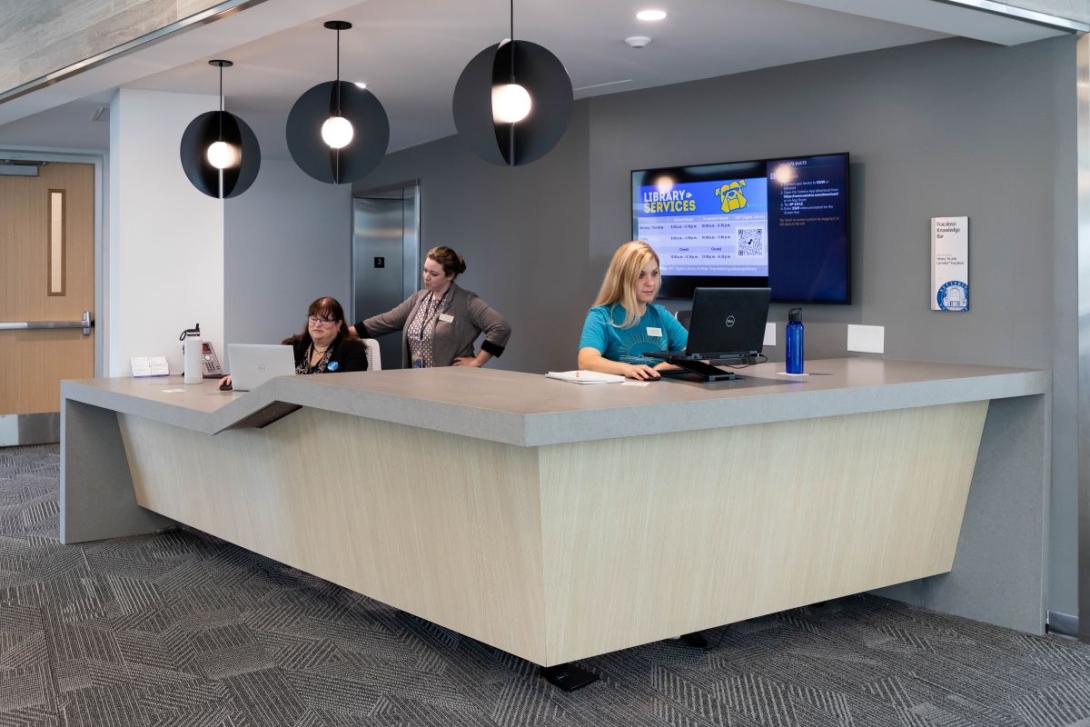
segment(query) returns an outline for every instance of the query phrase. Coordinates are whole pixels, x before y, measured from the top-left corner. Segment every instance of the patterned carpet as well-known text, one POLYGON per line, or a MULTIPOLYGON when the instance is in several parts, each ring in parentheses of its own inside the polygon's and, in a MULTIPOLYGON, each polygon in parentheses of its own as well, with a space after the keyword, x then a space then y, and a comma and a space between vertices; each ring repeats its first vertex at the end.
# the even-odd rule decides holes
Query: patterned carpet
POLYGON ((789 725, 1090 725, 1090 647, 1060 639, 1035 637, 869 597, 855 597, 709 631, 713 648, 703 653, 670 640, 585 661, 603 676, 599 682, 569 695, 549 685, 524 661, 207 536, 189 531, 66 547, 57 543, 59 458, 57 447, 0 448, 0 727, 19 725, 232 727, 582 725, 784 726, 789 725))

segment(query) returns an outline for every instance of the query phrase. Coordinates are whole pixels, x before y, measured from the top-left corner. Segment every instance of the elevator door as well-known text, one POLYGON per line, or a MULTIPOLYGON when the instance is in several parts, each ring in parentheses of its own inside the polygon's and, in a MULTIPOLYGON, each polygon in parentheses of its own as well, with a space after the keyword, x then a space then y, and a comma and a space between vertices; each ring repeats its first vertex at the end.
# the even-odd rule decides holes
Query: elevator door
MULTIPOLYGON (((417 290, 419 278, 419 196, 417 184, 410 184, 391 189, 366 193, 354 198, 353 268, 353 320, 360 320, 391 309, 417 290)), ((379 339, 383 369, 401 368, 401 339, 399 334, 390 334, 379 339)))

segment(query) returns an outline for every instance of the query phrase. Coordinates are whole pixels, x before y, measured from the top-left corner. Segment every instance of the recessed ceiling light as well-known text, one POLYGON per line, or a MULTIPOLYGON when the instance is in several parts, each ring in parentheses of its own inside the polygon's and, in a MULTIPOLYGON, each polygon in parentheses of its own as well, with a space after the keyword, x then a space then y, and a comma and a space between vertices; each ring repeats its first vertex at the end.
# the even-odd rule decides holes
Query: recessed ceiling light
POLYGON ((366 83, 361 81, 358 81, 353 84, 359 89, 364 90, 368 87, 366 83))
POLYGON ((655 22, 660 21, 666 18, 667 14, 664 10, 658 9, 647 9, 637 12, 636 17, 639 20, 645 22, 655 22))

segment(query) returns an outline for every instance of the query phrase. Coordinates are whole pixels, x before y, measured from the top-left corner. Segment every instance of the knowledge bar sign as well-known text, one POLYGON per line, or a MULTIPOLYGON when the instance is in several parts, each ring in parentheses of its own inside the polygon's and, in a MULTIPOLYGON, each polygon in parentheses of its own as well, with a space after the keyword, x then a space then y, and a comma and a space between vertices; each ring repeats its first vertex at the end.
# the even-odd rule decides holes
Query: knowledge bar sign
POLYGON ((968 271, 968 217, 931 217, 931 310, 965 312, 970 309, 970 293, 968 271))

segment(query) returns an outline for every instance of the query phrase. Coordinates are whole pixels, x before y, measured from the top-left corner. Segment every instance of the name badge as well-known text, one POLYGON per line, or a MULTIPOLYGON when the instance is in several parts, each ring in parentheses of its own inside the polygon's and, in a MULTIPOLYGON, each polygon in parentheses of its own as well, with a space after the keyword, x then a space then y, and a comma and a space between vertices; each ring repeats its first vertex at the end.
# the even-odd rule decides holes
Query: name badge
POLYGON ((443 313, 438 316, 438 320, 445 323, 452 323, 454 320, 454 315, 443 313))
POLYGON ((653 337, 663 337, 662 329, 657 327, 647 327, 646 331, 648 336, 653 337))

